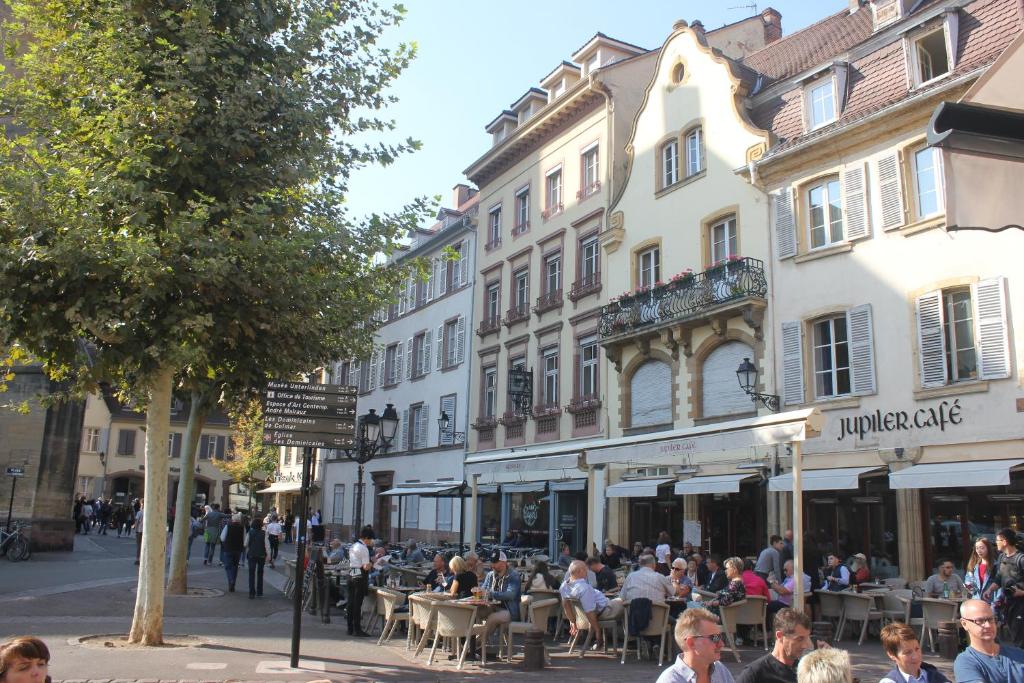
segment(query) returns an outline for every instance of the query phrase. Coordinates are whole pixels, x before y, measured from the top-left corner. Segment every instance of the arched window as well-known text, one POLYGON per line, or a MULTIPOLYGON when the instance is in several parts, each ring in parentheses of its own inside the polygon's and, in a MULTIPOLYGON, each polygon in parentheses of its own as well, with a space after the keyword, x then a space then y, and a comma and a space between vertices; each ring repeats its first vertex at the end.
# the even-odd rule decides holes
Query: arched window
POLYGON ((738 341, 729 341, 715 348, 704 360, 701 371, 702 377, 702 416, 706 418, 711 417, 750 413, 756 408, 749 397, 740 387, 735 372, 745 358, 754 358, 754 352, 748 345, 738 341))
POLYGON ((636 427, 667 424, 673 423, 672 408, 672 375, 670 366, 662 361, 651 360, 640 366, 631 377, 630 427, 636 427))

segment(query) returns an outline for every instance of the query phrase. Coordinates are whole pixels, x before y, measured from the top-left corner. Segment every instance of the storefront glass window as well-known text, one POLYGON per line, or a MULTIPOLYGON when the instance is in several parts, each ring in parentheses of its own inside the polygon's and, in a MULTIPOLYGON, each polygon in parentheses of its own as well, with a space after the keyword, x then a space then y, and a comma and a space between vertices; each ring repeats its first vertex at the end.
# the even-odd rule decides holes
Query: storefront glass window
POLYGON ((928 520, 928 529, 926 567, 931 570, 940 560, 951 560, 959 571, 964 569, 974 541, 981 536, 995 542, 995 534, 1002 528, 1009 527, 1019 531, 1021 520, 1020 512, 1024 497, 1024 473, 1012 473, 1010 486, 948 489, 929 489, 921 492, 924 511, 928 520))
POLYGON ((518 544, 522 547, 528 547, 541 548, 547 550, 549 546, 549 500, 545 492, 508 493, 509 511, 509 529, 518 537, 518 544))
POLYGON ((483 494, 478 497, 480 512, 480 541, 483 543, 496 543, 500 540, 501 522, 501 496, 495 493, 493 494, 483 494))

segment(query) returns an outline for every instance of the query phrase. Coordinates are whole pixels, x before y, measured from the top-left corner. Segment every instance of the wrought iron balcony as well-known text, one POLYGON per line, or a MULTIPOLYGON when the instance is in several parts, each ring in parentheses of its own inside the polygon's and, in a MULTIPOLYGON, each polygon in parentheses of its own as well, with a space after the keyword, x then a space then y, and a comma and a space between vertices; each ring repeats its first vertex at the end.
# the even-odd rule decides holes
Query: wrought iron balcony
POLYGON ((501 320, 500 316, 490 316, 481 320, 477 332, 479 336, 483 337, 489 334, 494 333, 499 331, 501 326, 501 320))
POLYGON ((602 286, 601 279, 601 273, 598 271, 582 276, 572 284, 568 297, 571 301, 575 302, 587 295, 600 292, 602 286))
POLYGON ((530 311, 528 303, 522 303, 507 310, 504 323, 505 327, 510 327, 514 324, 529 319, 530 311))
POLYGON ((700 322, 723 311, 727 313, 738 304, 760 299, 762 306, 767 292, 767 281, 762 260, 750 258, 741 258, 717 265, 699 273, 681 273, 668 282, 649 289, 625 295, 603 307, 599 331, 604 344, 619 337, 629 337, 642 331, 657 329, 668 325, 690 321, 700 322))
POLYGON ((561 307, 563 303, 563 293, 561 289, 557 289, 543 294, 537 298, 535 306, 533 310, 539 316, 545 312, 556 309, 561 307))

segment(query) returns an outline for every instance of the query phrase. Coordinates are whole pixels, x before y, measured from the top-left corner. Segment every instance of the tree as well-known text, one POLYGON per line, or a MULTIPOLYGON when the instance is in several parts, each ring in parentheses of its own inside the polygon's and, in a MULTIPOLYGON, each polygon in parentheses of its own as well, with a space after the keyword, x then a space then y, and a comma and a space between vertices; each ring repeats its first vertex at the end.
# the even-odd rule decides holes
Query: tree
POLYGON ((234 481, 245 484, 250 490, 256 481, 258 473, 272 474, 276 468, 279 451, 277 447, 265 445, 263 441, 263 418, 261 402, 257 400, 253 400, 230 415, 233 447, 232 458, 214 463, 217 467, 229 475, 234 481))
POLYGON ((75 381, 80 390, 93 389, 100 378, 114 382, 146 408, 144 539, 131 643, 162 643, 168 415, 173 388, 194 379, 223 377, 252 392, 261 361, 266 372, 281 369, 272 347, 291 333, 286 361, 319 364, 329 348, 368 342, 371 313, 380 308, 402 275, 378 263, 424 212, 423 202, 413 202, 395 215, 375 215, 359 224, 343 209, 347 178, 360 165, 389 162, 416 146, 411 140, 397 145, 357 143, 358 135, 388 130, 393 125, 375 114, 392 101, 384 92, 413 56, 413 48, 383 49, 375 41, 401 17, 402 8, 384 9, 364 0, 12 0, 2 35, 9 68, 0 74, 0 115, 9 120, 8 137, 0 141, 0 349, 16 343, 41 360, 52 376, 75 381), (76 352, 82 339, 96 349, 95 362, 85 365, 76 352), (308 328, 326 337, 311 340, 308 328))

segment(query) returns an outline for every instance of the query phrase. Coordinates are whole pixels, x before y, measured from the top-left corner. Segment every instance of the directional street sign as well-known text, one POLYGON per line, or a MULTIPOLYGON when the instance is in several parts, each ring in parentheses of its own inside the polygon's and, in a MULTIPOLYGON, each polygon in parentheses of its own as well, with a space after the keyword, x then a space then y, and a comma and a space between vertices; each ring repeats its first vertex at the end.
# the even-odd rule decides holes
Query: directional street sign
POLYGON ((270 445, 320 448, 352 448, 356 445, 354 437, 327 433, 265 430, 263 436, 263 443, 270 445))
POLYGON ((312 384, 297 382, 290 382, 270 381, 267 386, 267 391, 288 391, 306 394, 339 394, 353 396, 357 395, 357 387, 348 385, 318 384, 312 384))
POLYGON ((357 401, 355 396, 340 394, 317 394, 278 390, 267 390, 265 399, 267 403, 291 405, 306 410, 324 410, 334 407, 355 407, 357 401))
POLYGON ((264 402, 264 415, 280 415, 305 416, 354 418, 356 414, 356 405, 354 401, 349 406, 329 405, 323 402, 311 402, 303 400, 283 400, 267 397, 264 402))
POLYGON ((25 475, 25 471, 24 467, 16 467, 12 466, 6 468, 6 475, 12 477, 22 477, 25 475))
POLYGON ((351 435, 355 433, 355 422, 351 419, 336 419, 294 416, 274 416, 264 415, 264 426, 265 430, 282 431, 321 432, 351 435))
POLYGON ((350 386, 288 382, 268 382, 263 403, 264 415, 264 430, 263 443, 272 445, 323 448, 353 448, 355 443, 357 387, 350 386))

